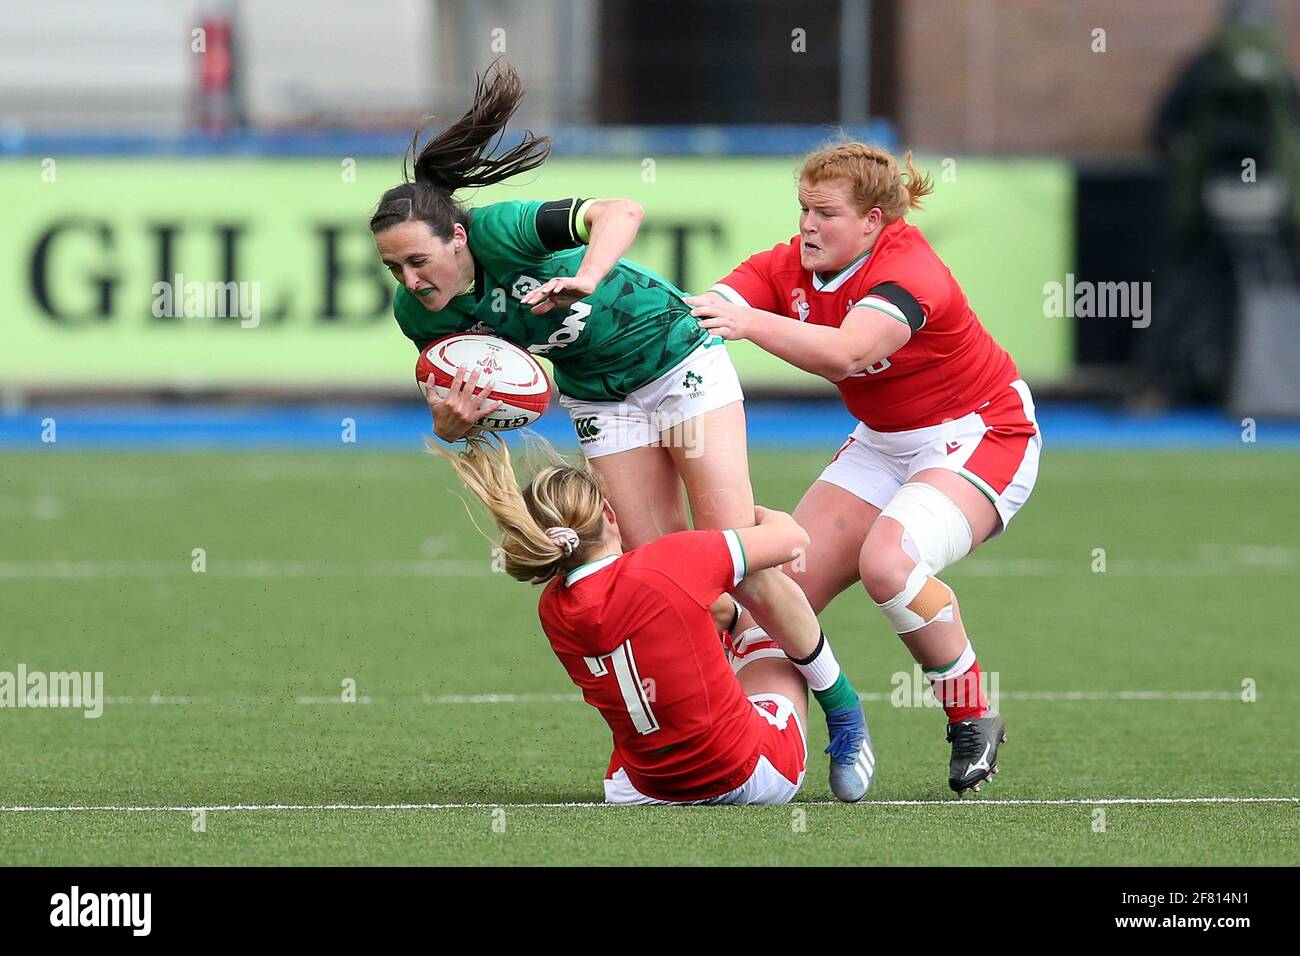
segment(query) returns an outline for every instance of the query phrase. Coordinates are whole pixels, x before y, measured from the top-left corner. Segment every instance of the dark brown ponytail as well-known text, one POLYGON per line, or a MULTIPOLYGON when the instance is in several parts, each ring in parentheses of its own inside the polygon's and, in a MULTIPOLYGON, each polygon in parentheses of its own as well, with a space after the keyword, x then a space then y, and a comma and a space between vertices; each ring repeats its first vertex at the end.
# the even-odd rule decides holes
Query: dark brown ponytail
POLYGON ((518 72, 498 59, 477 80, 471 109, 421 148, 418 143, 425 125, 417 127, 403 165, 404 183, 385 192, 369 223, 374 234, 403 221, 426 221, 435 235, 449 239, 454 222, 465 222, 465 212, 452 197, 457 190, 492 185, 541 166, 551 152, 550 138, 525 131, 523 141, 496 157, 489 155, 526 93, 518 72))

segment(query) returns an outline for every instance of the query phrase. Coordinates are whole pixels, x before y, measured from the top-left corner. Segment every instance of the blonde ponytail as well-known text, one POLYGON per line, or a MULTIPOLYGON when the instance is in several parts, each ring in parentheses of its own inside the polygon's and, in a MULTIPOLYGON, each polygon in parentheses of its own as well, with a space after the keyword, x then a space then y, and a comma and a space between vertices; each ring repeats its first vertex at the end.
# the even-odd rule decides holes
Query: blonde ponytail
POLYGON ((572 467, 542 438, 532 442, 549 464, 536 473, 521 492, 505 442, 492 432, 469 438, 465 452, 452 454, 426 437, 427 450, 448 460, 464 484, 486 505, 500 531, 506 572, 514 579, 541 584, 577 565, 604 539, 603 491, 596 477, 585 468, 572 467))

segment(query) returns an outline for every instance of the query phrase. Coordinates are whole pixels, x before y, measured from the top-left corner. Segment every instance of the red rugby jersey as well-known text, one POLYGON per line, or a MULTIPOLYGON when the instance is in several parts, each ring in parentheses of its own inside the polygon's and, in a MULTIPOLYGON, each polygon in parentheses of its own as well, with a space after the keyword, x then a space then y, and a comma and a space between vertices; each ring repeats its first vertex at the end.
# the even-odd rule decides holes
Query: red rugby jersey
POLYGON ((884 360, 837 383, 848 409, 870 428, 879 431, 901 431, 936 425, 971 413, 1019 376, 1011 357, 994 340, 976 317, 959 285, 917 228, 900 219, 883 228, 872 251, 834 276, 826 277, 804 270, 800 264, 800 237, 749 258, 712 288, 731 301, 824 326, 839 327, 850 310, 859 305, 877 308, 910 325, 913 334, 907 343, 884 360))
POLYGON ((708 530, 673 533, 625 554, 584 565, 548 583, 540 598, 539 618, 552 647, 586 701, 598 709, 612 731, 614 751, 609 769, 624 768, 638 792, 664 800, 704 800, 730 791, 747 781, 757 764, 762 722, 727 661, 708 606, 745 576, 743 552, 735 531, 708 530))

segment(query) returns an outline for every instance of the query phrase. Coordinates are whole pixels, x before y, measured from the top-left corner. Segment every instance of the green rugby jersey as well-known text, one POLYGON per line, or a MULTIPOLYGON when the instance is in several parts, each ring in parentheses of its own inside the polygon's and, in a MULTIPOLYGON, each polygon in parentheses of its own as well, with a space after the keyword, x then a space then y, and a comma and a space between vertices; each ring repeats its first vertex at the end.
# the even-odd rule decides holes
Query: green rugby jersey
POLYGON ((551 278, 576 274, 585 251, 581 209, 584 199, 553 201, 506 201, 471 209, 467 242, 476 264, 474 285, 469 291, 456 296, 440 312, 429 311, 402 285, 395 293, 394 314, 404 334, 420 347, 443 335, 474 330, 499 335, 551 360, 561 394, 587 401, 617 401, 671 369, 703 342, 715 339, 690 316, 683 294, 664 277, 622 258, 588 297, 567 309, 558 307, 536 316, 519 299, 551 278))

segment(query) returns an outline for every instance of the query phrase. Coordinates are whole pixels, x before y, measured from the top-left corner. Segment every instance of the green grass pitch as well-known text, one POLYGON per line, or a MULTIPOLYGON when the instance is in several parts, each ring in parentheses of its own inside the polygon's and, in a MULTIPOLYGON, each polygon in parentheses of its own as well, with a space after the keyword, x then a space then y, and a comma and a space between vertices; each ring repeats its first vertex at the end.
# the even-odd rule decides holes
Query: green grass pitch
MULTIPOLYGON (((812 720, 813 761, 798 803, 786 808, 604 808, 597 802, 610 739, 597 714, 579 701, 538 629, 534 590, 492 572, 490 546, 473 530, 445 465, 417 452, 10 453, 0 457, 0 671, 103 671, 106 706, 97 720, 72 709, 0 709, 0 859, 25 864, 1300 864, 1298 802, 1097 803, 1117 799, 1300 797, 1295 721, 1300 672, 1295 653, 1300 454, 1242 450, 1174 454, 1056 452, 1048 447, 1038 490, 1009 533, 948 572, 985 671, 995 671, 1009 733, 996 783, 963 803, 949 795, 941 711, 894 705, 892 677, 912 662, 860 589, 843 594, 821 619, 866 702, 881 769, 867 804, 830 804, 821 727, 812 720), (357 703, 339 702, 346 681, 355 681, 357 703), (439 808, 365 809, 390 804, 438 804, 439 808), (516 695, 502 702, 469 702, 476 695, 516 695), (191 570, 201 547, 207 570, 191 570), (268 809, 335 804, 339 809, 268 809), (61 810, 56 807, 175 808, 61 810)), ((751 458, 758 500, 788 510, 819 470, 823 454, 756 452, 751 458)))

